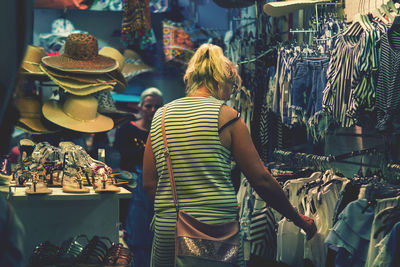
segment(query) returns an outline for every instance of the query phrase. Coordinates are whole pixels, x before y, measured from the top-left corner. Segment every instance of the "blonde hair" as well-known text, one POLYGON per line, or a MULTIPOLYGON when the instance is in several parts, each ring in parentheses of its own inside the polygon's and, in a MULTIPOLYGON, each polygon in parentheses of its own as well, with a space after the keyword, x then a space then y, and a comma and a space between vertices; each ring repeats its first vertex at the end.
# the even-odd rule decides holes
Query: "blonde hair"
POLYGON ((197 50, 190 60, 184 76, 184 81, 186 84, 186 94, 190 95, 202 86, 206 86, 213 97, 219 98, 223 90, 221 86, 228 82, 234 83, 239 89, 241 85, 241 79, 238 73, 236 64, 235 64, 226 57, 224 55, 221 47, 211 44, 202 44, 197 50))
POLYGON ((158 89, 154 87, 150 87, 150 88, 145 89, 141 94, 140 98, 139 107, 142 107, 145 97, 150 96, 159 96, 163 102, 163 96, 162 92, 158 89))

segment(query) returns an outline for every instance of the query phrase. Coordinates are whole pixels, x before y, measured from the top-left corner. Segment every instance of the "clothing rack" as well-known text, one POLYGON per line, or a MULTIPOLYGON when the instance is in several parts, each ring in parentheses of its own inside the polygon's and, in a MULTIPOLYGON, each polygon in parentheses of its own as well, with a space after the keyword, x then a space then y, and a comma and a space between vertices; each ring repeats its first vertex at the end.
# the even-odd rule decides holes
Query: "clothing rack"
POLYGON ((253 58, 249 60, 242 61, 237 63, 238 65, 250 63, 254 62, 271 52, 275 50, 276 48, 277 47, 272 47, 274 48, 271 48, 265 51, 259 55, 254 58, 253 58))
MULTIPOLYGON (((335 156, 331 155, 325 156, 296 152, 280 150, 275 150, 273 153, 274 158, 279 161, 291 164, 297 166, 312 166, 317 168, 321 170, 326 169, 332 167, 332 163, 344 163, 359 164, 357 163, 343 161, 353 157, 365 155, 378 153, 377 148, 369 148, 367 149, 359 150, 341 154, 335 156)), ((374 168, 381 168, 377 165, 366 164, 362 164, 362 166, 374 168)))
POLYGON ((319 170, 323 171, 331 168, 334 163, 338 163, 353 164, 360 165, 360 167, 367 167, 377 169, 381 171, 388 182, 395 184, 400 184, 400 164, 396 164, 376 165, 371 164, 359 163, 344 160, 347 159, 358 156, 375 154, 382 153, 375 147, 361 150, 349 152, 334 156, 333 155, 325 156, 296 152, 281 150, 274 150, 273 155, 275 161, 280 162, 284 162, 289 165, 294 166, 300 166, 304 167, 311 166, 319 170))

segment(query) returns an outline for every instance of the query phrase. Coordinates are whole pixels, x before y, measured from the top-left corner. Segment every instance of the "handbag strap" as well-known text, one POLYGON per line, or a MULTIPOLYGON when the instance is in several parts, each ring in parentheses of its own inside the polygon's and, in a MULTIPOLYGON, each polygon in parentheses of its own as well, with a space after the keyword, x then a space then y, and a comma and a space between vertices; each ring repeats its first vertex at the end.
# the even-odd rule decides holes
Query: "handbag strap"
POLYGON ((164 107, 161 124, 162 130, 163 140, 165 149, 164 150, 164 154, 167 164, 169 175, 170 182, 175 206, 177 212, 179 211, 178 200, 177 196, 175 183, 171 159, 167 143, 167 140, 165 128, 165 117, 168 104, 164 106, 164 107))

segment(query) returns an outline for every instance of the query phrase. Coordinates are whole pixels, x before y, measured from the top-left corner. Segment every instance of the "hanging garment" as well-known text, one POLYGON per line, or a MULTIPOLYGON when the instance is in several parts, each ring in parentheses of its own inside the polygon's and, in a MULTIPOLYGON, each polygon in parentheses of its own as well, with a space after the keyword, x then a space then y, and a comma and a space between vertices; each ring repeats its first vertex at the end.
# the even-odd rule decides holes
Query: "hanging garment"
POLYGON ((381 43, 381 60, 379 70, 376 92, 376 98, 377 118, 378 122, 376 127, 380 131, 400 133, 400 111, 399 113, 400 105, 400 50, 391 43, 390 36, 391 38, 390 30, 382 36, 381 43))
POLYGON ((163 21, 163 37, 164 51, 165 59, 167 62, 172 60, 183 63, 187 63, 190 59, 193 54, 194 45, 189 35, 183 26, 173 22, 169 21, 163 21))
POLYGON ((377 235, 374 235, 380 227, 384 224, 385 217, 380 215, 380 213, 384 212, 386 209, 400 206, 400 197, 392 197, 394 198, 377 199, 377 203, 375 207, 375 211, 372 224, 370 236, 370 241, 368 251, 368 256, 366 262, 365 267, 372 267, 374 262, 378 255, 379 249, 378 249, 380 241, 384 238, 385 235, 384 230, 377 235))
POLYGON ((340 214, 337 223, 335 224, 325 240, 329 247, 337 252, 336 261, 336 266, 357 266, 362 267, 366 263, 368 252, 368 248, 370 241, 371 227, 374 214, 374 210, 372 206, 367 208, 368 202, 365 198, 351 202, 340 214))
POLYGON ((123 8, 123 18, 121 31, 122 35, 122 40, 125 46, 132 45, 139 46, 142 50, 148 43, 152 43, 152 31, 150 10, 149 3, 150 0, 125 0, 123 8))
POLYGON ((291 94, 292 124, 300 123, 304 121, 308 123, 308 120, 313 118, 316 113, 321 112, 322 108, 322 104, 323 90, 325 89, 327 78, 327 73, 329 58, 325 57, 310 57, 303 59, 299 59, 295 62, 293 74, 293 78, 291 90, 291 94))
POLYGON ((354 120, 346 117, 346 112, 348 108, 348 104, 353 77, 354 70, 361 54, 365 48, 367 39, 369 35, 368 32, 364 31, 356 44, 345 39, 344 35, 339 35, 335 45, 329 64, 327 85, 323 93, 323 109, 344 127, 354 125, 354 120))
POLYGON ((169 10, 169 0, 151 0, 150 3, 150 11, 153 13, 161 13, 165 12, 169 10))

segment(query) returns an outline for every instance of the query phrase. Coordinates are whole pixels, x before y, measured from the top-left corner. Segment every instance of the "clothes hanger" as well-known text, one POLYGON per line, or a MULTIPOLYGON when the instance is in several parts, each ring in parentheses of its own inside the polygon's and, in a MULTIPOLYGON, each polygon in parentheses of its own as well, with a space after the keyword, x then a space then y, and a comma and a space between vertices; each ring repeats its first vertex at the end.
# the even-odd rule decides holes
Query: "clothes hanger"
POLYGON ((389 19, 388 21, 384 16, 384 15, 382 11, 376 4, 376 3, 375 1, 375 6, 376 6, 375 10, 376 10, 375 14, 381 21, 382 22, 385 24, 388 24, 389 23, 389 19))
POLYGON ((384 11, 388 18, 390 22, 393 22, 394 20, 394 18, 389 9, 387 5, 386 4, 382 4, 381 7, 382 10, 384 11))
POLYGON ((391 14, 395 17, 398 15, 398 11, 392 0, 389 0, 386 5, 387 5, 390 10, 391 10, 391 14))

